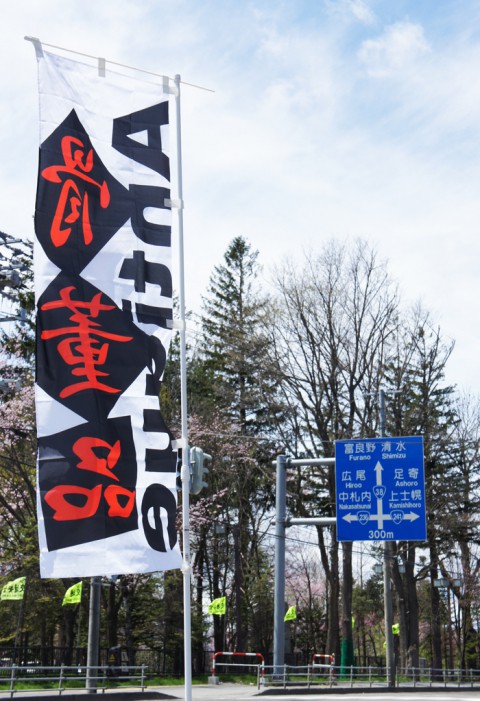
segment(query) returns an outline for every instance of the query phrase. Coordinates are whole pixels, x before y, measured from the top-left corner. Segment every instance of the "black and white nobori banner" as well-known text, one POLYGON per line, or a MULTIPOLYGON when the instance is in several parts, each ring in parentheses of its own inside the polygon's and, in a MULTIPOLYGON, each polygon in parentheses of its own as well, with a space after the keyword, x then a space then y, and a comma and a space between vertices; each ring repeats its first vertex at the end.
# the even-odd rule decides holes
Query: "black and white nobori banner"
POLYGON ((37 374, 36 403, 38 434, 38 510, 42 577, 74 577, 157 571, 180 567, 181 557, 176 535, 176 445, 160 414, 159 389, 172 330, 170 158, 168 148, 169 102, 176 91, 175 82, 135 73, 129 77, 99 65, 91 65, 48 52, 36 42, 40 100, 40 156, 35 220, 35 286, 37 310, 37 374))

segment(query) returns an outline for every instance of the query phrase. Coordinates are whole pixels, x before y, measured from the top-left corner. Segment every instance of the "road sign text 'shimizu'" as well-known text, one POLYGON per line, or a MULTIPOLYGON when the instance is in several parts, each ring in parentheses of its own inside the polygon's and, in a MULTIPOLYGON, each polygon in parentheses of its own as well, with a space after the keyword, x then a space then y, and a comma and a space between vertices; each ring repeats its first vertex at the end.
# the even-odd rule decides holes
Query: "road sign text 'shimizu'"
POLYGON ((335 442, 337 537, 339 541, 361 541, 396 540, 424 541, 426 536, 425 484, 424 475, 423 437, 410 437, 341 440, 335 442))

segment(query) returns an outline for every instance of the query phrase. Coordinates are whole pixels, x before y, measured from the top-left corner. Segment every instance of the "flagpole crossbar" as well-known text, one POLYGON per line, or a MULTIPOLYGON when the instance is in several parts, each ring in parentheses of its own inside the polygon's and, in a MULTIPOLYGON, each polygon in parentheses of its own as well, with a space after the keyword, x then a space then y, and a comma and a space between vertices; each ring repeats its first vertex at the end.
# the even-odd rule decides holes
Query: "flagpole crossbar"
MULTIPOLYGON (((25 36, 24 39, 33 43, 37 49, 43 46, 73 54, 98 61, 99 75, 104 76, 107 62, 112 65, 130 70, 139 72, 169 81, 175 82, 175 78, 125 64, 74 50, 40 41, 37 37, 25 36)), ((216 92, 212 89, 183 81, 181 81, 182 84, 209 92, 216 92)), ((175 88, 164 84, 164 88, 168 91, 175 93, 175 88)))

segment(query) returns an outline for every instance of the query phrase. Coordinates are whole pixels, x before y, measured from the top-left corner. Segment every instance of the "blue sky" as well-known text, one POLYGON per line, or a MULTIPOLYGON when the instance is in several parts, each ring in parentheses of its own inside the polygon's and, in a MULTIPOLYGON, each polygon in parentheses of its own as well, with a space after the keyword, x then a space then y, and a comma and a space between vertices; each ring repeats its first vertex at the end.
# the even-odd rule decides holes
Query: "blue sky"
POLYGON ((478 315, 480 242, 480 3, 476 0, 164 0, 16 0, 4 21, 0 83, 4 102, 0 114, 0 135, 2 152, 0 229, 19 237, 32 234, 38 146, 36 64, 32 46, 22 38, 32 34, 45 42, 168 75, 179 73, 184 81, 211 88, 213 93, 186 86, 182 87, 183 155, 187 305, 196 310, 211 271, 234 236, 245 235, 259 251, 267 286, 272 265, 320 248, 328 238, 366 238, 389 262, 390 273, 398 282, 406 304, 421 299, 448 338, 457 340, 448 380, 480 392, 478 315))

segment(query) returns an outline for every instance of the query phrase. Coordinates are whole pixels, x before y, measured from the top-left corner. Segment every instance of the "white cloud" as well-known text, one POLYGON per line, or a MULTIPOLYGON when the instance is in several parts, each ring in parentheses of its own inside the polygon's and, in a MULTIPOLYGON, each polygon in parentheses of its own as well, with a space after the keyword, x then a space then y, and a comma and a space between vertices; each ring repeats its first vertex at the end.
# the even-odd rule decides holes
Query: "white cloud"
POLYGON ((367 4, 362 0, 350 0, 349 4, 353 16, 363 24, 370 25, 375 23, 375 15, 367 4))
POLYGON ((326 0, 326 9, 333 15, 340 16, 347 20, 352 18, 366 26, 375 24, 376 20, 375 14, 365 0, 326 0))
POLYGON ((376 77, 384 77, 398 72, 406 68, 412 67, 419 58, 430 51, 430 47, 426 39, 421 25, 406 21, 402 21, 393 24, 386 28, 383 34, 377 38, 365 40, 358 51, 358 58, 364 65, 369 75, 376 77))
POLYGON ((105 0, 98 6, 98 0, 17 0, 6 19, 3 61, 0 66, 3 107, 0 117, 2 215, 0 229, 16 236, 32 232, 38 143, 36 69, 33 48, 23 41, 24 33, 38 36, 44 41, 169 75, 180 73, 183 80, 215 89, 213 94, 185 86, 182 90, 182 119, 187 307, 196 309, 211 272, 234 236, 244 234, 259 251, 266 268, 284 256, 296 257, 302 249, 318 248, 327 237, 363 236, 377 246, 410 299, 421 297, 432 312, 440 312, 443 331, 458 340, 456 378, 463 384, 471 376, 480 390, 480 374, 469 370, 468 356, 478 356, 480 343, 475 325, 480 286, 475 264, 480 258, 480 202, 477 191, 480 178, 480 84, 478 80, 480 17, 474 22, 474 0, 455 2, 455 25, 444 3, 432 3, 431 12, 420 15, 418 0, 299 0, 294 3, 288 0, 202 0, 105 0))

